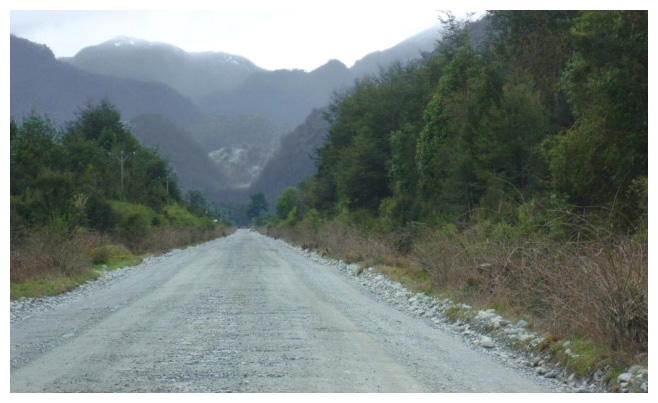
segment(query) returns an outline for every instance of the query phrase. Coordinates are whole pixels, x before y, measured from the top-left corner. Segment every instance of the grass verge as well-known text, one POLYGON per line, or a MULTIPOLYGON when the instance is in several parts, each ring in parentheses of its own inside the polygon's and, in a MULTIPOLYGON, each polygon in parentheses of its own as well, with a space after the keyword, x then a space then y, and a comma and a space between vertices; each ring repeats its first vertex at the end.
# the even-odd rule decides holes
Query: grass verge
POLYGON ((31 282, 15 284, 10 284, 10 299, 18 299, 23 297, 28 298, 35 298, 60 294, 71 290, 88 281, 95 279, 100 275, 97 270, 89 269, 74 275, 57 275, 31 282))
POLYGON ((178 231, 170 228, 150 234, 146 239, 148 243, 142 242, 131 250, 115 238, 90 232, 76 234, 69 236, 44 232, 38 232, 27 235, 24 239, 11 245, 10 258, 10 299, 33 298, 55 295, 69 291, 86 282, 95 279, 105 270, 112 270, 123 267, 137 265, 150 255, 164 253, 172 249, 196 244, 231 234, 236 229, 223 227, 213 231, 203 231, 185 228, 178 231))

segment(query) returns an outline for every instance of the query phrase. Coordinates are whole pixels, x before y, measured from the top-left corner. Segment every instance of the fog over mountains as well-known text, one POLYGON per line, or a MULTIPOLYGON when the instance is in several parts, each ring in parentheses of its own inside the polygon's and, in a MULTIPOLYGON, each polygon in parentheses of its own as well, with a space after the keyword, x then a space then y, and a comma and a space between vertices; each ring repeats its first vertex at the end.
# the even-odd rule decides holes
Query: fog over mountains
POLYGON ((319 109, 328 106, 334 93, 346 91, 358 79, 374 74, 396 61, 404 62, 421 57, 421 53, 432 51, 439 36, 438 25, 387 50, 370 53, 349 68, 337 60, 330 60, 324 65, 310 72, 299 70, 264 70, 244 57, 220 52, 188 52, 168 44, 150 42, 135 38, 119 37, 81 50, 73 57, 56 59, 49 47, 10 35, 11 116, 18 121, 32 112, 47 114, 58 126, 74 119, 76 112, 90 104, 107 98, 118 108, 139 139, 147 145, 159 147, 163 155, 171 161, 185 188, 202 190, 215 203, 242 203, 255 191, 266 191, 271 202, 287 187, 297 184, 302 177, 313 172, 314 167, 309 155, 323 142, 328 126, 322 119, 319 109))
POLYGON ((123 78, 129 78, 166 84, 194 102, 207 95, 216 91, 229 91, 234 89, 254 73, 263 70, 244 57, 218 52, 188 52, 169 44, 126 37, 117 37, 98 45, 87 47, 81 50, 73 57, 59 59, 87 72, 123 78))

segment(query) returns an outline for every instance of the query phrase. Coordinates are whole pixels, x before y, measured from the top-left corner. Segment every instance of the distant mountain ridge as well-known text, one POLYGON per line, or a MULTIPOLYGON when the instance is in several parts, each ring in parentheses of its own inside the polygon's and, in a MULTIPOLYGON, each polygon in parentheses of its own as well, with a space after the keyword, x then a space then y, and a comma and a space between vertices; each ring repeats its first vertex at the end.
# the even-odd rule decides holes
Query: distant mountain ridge
POLYGON ((421 32, 413 36, 386 50, 373 52, 356 61, 350 69, 352 77, 357 78, 372 74, 377 73, 380 67, 384 68, 397 61, 404 63, 419 58, 422 53, 431 51, 435 48, 436 44, 441 38, 441 29, 440 25, 436 25, 421 32))
POLYGON ((327 105, 333 93, 338 89, 348 86, 352 82, 348 67, 336 60, 331 60, 324 65, 310 72, 306 72, 302 70, 286 70, 262 71, 254 74, 235 90, 229 92, 217 91, 203 98, 198 105, 206 113, 218 113, 234 115, 245 114, 254 114, 263 116, 271 120, 294 127, 304 121, 313 108, 327 105))
POLYGON ((14 118, 20 120, 34 111, 40 114, 47 114, 55 122, 60 125, 75 118, 76 112, 91 102, 97 103, 103 99, 109 99, 121 112, 124 119, 129 120, 136 116, 146 113, 162 114, 178 124, 186 126, 203 118, 203 113, 190 101, 168 86, 158 83, 93 74, 82 70, 56 59, 53 53, 47 46, 36 44, 25 39, 10 35, 10 112, 14 118))
POLYGON ((326 109, 314 109, 308 116, 305 121, 292 131, 281 138, 281 145, 275 154, 270 158, 260 174, 252 184, 249 193, 261 191, 266 193, 268 200, 273 201, 279 197, 285 188, 297 186, 303 178, 314 173, 316 169, 314 159, 317 148, 323 144, 329 130, 329 124, 325 117, 326 109))
POLYGON ((141 39, 119 36, 98 45, 83 48, 73 57, 59 59, 88 72, 112 76, 158 82, 168 85, 195 102, 204 96, 216 91, 229 91, 235 89, 251 75, 263 70, 244 57, 221 52, 187 52, 175 46, 159 42, 151 42, 141 39))
POLYGON ((200 110, 207 115, 223 114, 236 115, 252 114, 294 127, 302 122, 314 108, 324 107, 328 104, 334 91, 349 87, 354 81, 368 75, 376 74, 396 60, 404 62, 421 57, 422 52, 430 52, 441 35, 438 25, 414 36, 387 50, 374 52, 359 60, 350 69, 338 60, 332 60, 310 72, 295 69, 267 70, 260 68, 244 57, 221 52, 187 52, 173 45, 126 37, 117 37, 97 45, 86 47, 70 58, 60 58, 60 60, 89 72, 118 77, 158 82, 170 86, 194 102, 200 110))

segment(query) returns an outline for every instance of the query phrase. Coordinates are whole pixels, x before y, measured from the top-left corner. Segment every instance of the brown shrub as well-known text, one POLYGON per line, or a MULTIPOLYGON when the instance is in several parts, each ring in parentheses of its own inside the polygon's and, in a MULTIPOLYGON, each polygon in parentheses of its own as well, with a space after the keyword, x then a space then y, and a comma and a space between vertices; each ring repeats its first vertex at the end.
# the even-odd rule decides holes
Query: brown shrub
POLYGON ((63 239, 55 234, 44 232, 30 234, 20 241, 11 245, 10 254, 10 282, 15 283, 29 282, 38 279, 49 278, 55 275, 73 275, 81 273, 89 267, 89 259, 87 255, 88 240, 82 235, 71 236, 63 239))
MULTIPOLYGON (((10 249, 10 281, 15 284, 44 280, 63 275, 70 276, 82 273, 89 268, 92 263, 106 263, 112 250, 124 248, 119 239, 109 234, 101 234, 93 232, 82 233, 66 236, 55 232, 41 231, 26 234, 21 238, 12 241, 10 249)), ((207 231, 184 229, 165 229, 151 233, 141 241, 131 244, 129 249, 133 252, 165 252, 169 250, 227 235, 235 231, 235 228, 219 228, 213 231, 207 231)))
POLYGON ((163 253, 176 248, 181 248, 186 246, 203 242, 229 235, 235 231, 235 228, 220 227, 213 230, 206 230, 195 228, 163 228, 151 232, 141 239, 127 244, 131 251, 138 254, 145 253, 163 253))
POLYGON ((533 257, 536 275, 542 280, 543 297, 549 309, 545 312, 544 323, 555 334, 567 336, 578 334, 589 334, 599 342, 603 342, 616 349, 621 347, 636 350, 646 349, 648 340, 648 264, 647 245, 622 240, 617 242, 597 242, 560 245, 552 245, 551 251, 545 251, 542 255, 533 257))
POLYGON ((647 345, 648 304, 648 264, 646 244, 613 237, 601 241, 577 242, 560 242, 549 240, 534 241, 519 239, 512 241, 492 241, 473 230, 450 235, 437 231, 429 232, 416 241, 412 255, 431 276, 438 290, 457 292, 462 299, 484 306, 497 306, 531 317, 536 327, 559 337, 583 336, 616 349, 643 350, 647 345))

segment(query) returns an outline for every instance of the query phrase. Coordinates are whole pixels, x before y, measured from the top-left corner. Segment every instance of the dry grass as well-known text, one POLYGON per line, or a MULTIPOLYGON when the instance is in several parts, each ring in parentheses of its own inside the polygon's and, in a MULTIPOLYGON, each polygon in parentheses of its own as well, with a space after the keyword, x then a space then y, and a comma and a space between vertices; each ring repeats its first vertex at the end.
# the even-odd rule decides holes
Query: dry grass
POLYGON ((71 276, 80 274, 88 268, 90 263, 86 253, 87 249, 93 242, 80 235, 65 239, 60 238, 54 234, 43 232, 31 234, 20 242, 11 246, 10 257, 10 283, 22 283, 65 275, 71 276))
POLYGON ((550 240, 533 241, 520 239, 494 242, 479 234, 466 231, 452 236, 436 232, 425 235, 416 244, 412 254, 430 274, 439 290, 457 290, 460 297, 478 305, 503 307, 531 318, 536 327, 560 338, 586 337, 591 340, 618 349, 637 351, 646 350, 648 333, 648 266, 647 245, 627 239, 610 237, 604 241, 559 242, 550 240))
POLYGON ((311 249, 318 249, 320 252, 351 263, 361 263, 367 266, 404 264, 404 258, 398 251, 401 236, 393 233, 385 234, 366 234, 355 226, 336 223, 326 223, 315 232, 303 226, 299 226, 291 228, 280 228, 272 227, 260 230, 265 234, 276 238, 282 237, 288 241, 311 249))
POLYGON ((170 250, 208 241, 220 237, 229 235, 235 231, 235 228, 221 228, 211 231, 207 231, 199 229, 185 228, 166 228, 149 233, 144 239, 129 245, 129 248, 135 253, 163 253, 170 250))
POLYGON ((97 275, 91 270, 92 264, 104 264, 110 262, 113 254, 127 255, 149 253, 161 253, 174 249, 228 235, 236 230, 232 228, 220 228, 213 231, 207 231, 184 229, 166 229, 152 233, 139 242, 126 245, 114 236, 88 232, 64 236, 60 233, 44 231, 25 234, 19 239, 12 240, 10 251, 10 282, 12 286, 12 298, 24 296, 37 296, 41 293, 49 294, 66 291, 97 275), (35 291, 34 285, 39 285, 39 289, 44 291, 35 291), (65 283, 64 287, 59 283, 65 283))
POLYGON ((640 351, 648 348, 648 264, 647 245, 622 240, 614 243, 572 243, 560 245, 548 245, 525 252, 529 264, 526 270, 537 278, 534 292, 541 295, 546 306, 542 319, 543 326, 560 336, 572 337, 581 334, 587 334, 596 341, 609 345, 615 349, 619 348, 640 351))

